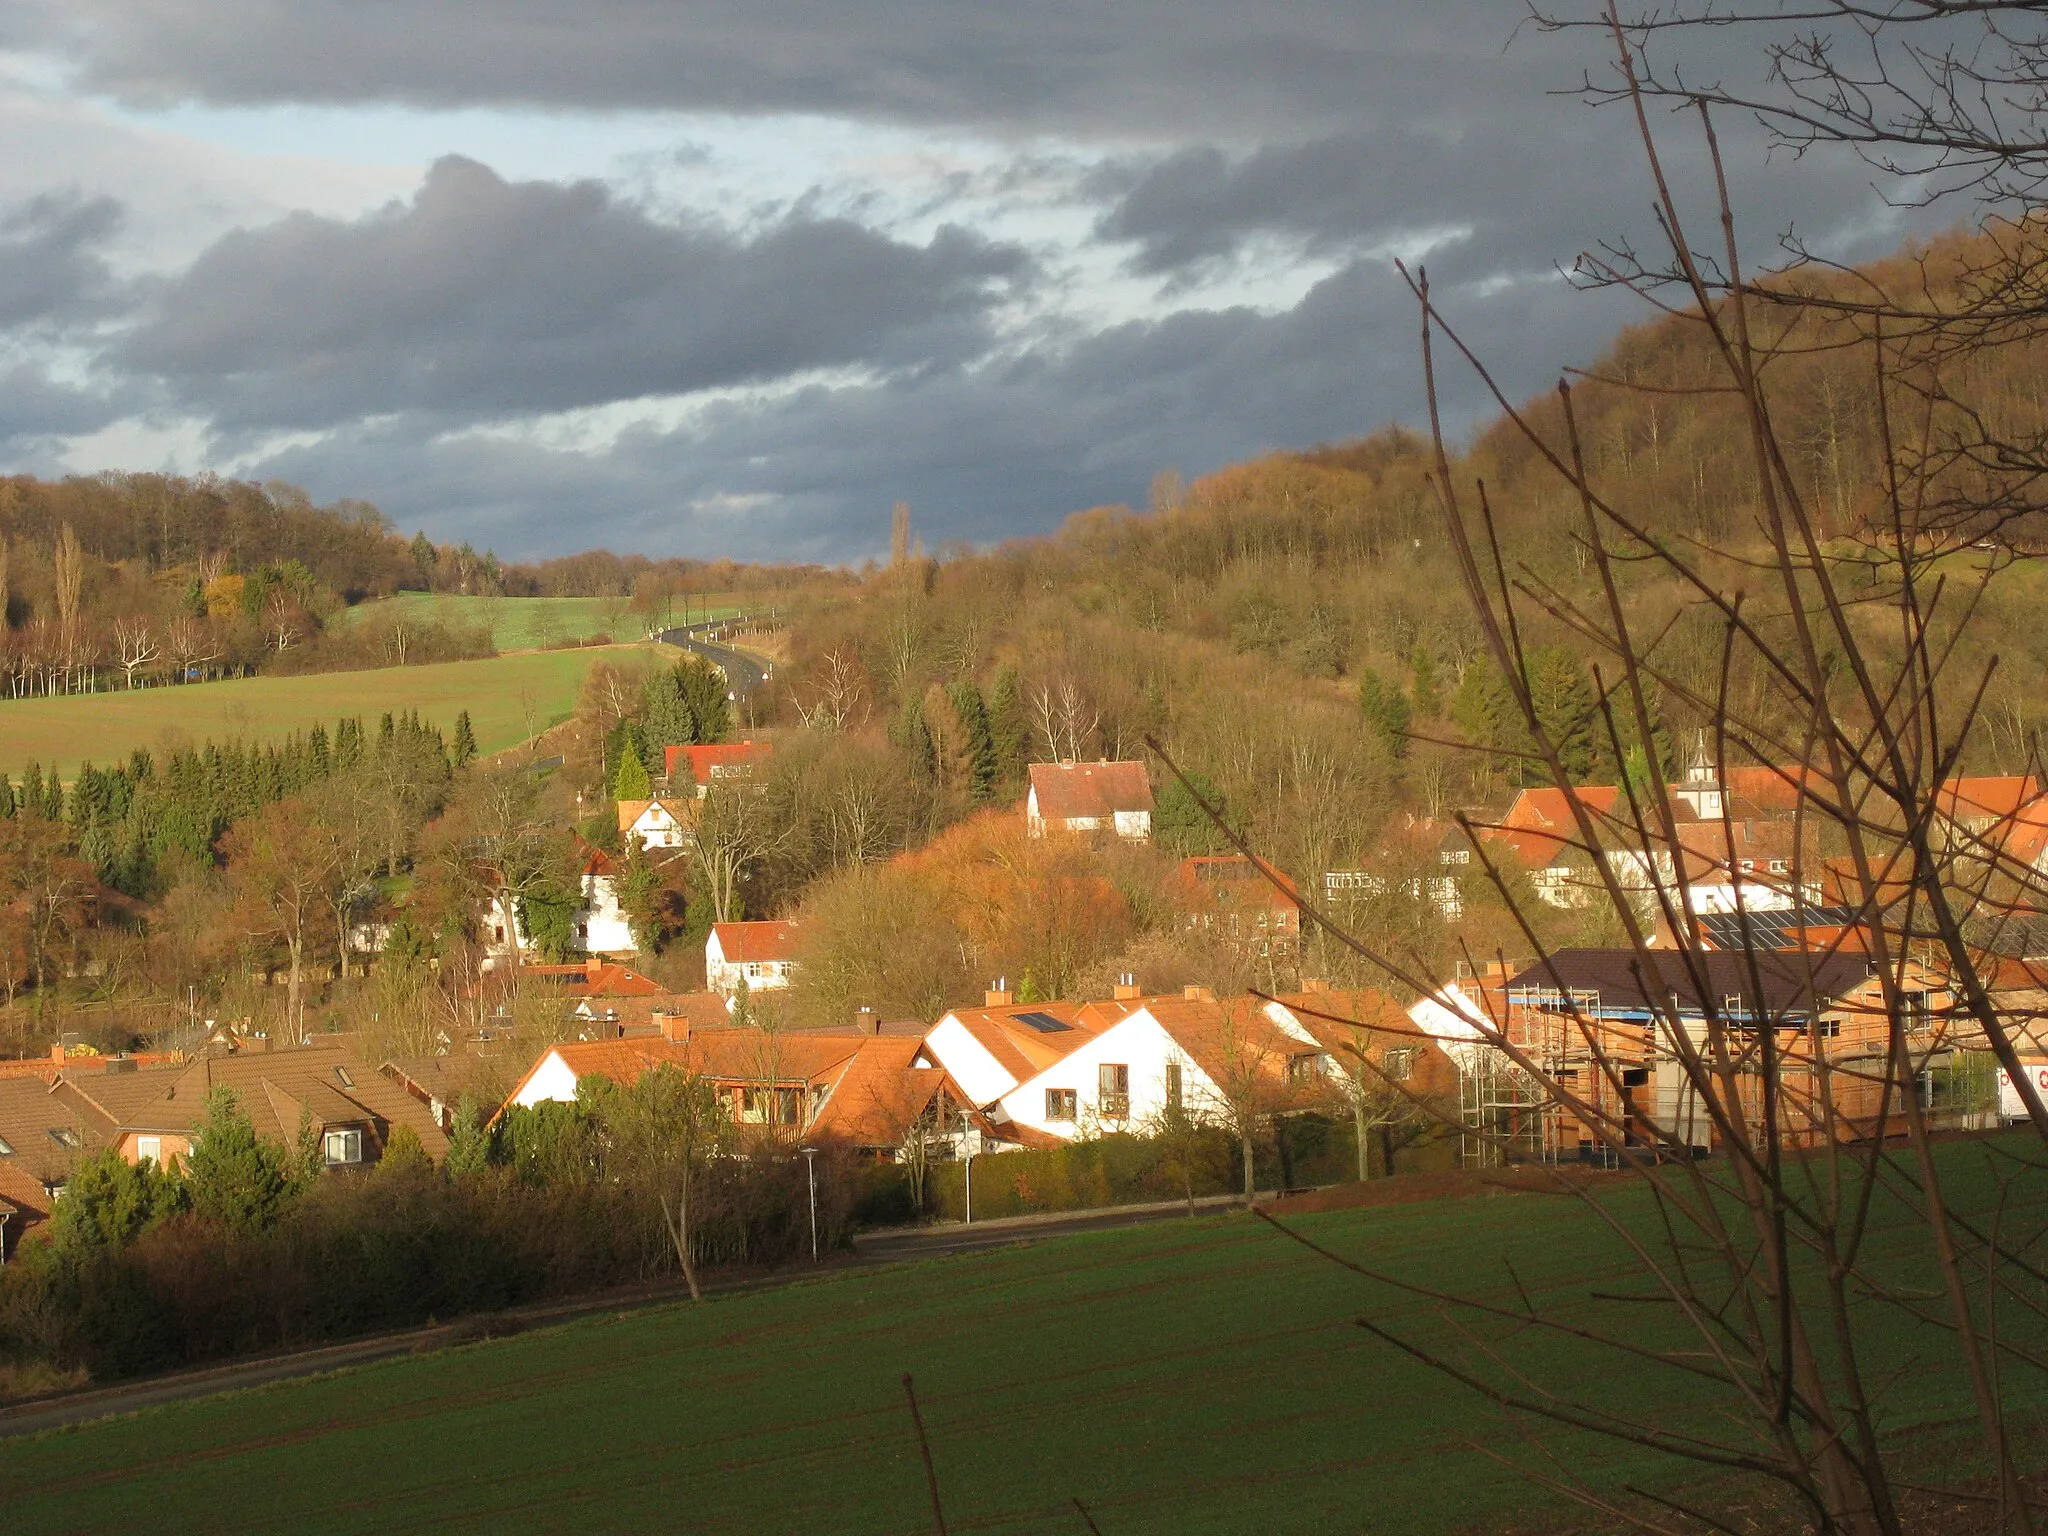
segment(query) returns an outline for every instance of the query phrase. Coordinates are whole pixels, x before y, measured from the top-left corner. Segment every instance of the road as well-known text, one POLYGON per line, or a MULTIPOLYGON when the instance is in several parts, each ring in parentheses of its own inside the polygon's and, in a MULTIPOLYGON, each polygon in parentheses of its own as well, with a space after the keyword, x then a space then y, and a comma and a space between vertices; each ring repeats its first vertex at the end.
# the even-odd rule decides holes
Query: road
MULTIPOLYGON (((688 1295, 678 1282, 518 1308, 499 1313, 123 1383, 0 1408, 0 1440, 178 1402, 363 1365, 602 1314, 616 1315, 679 1302, 688 1295)), ((1186 1216, 1184 1202, 977 1222, 879 1231, 856 1238, 853 1255, 836 1259, 819 1269, 800 1269, 710 1282, 703 1288, 710 1299, 802 1283, 859 1268, 888 1265, 1032 1243, 1086 1231, 1126 1227, 1186 1216)), ((1239 1203, 1229 1196, 1198 1199, 1197 1208, 1207 1215, 1239 1203)))
POLYGON ((769 669, 759 660, 745 653, 702 636, 722 635, 744 621, 744 616, 720 620, 706 621, 659 631, 654 637, 663 643, 693 652, 716 664, 727 676, 735 702, 742 700, 765 684, 769 669))

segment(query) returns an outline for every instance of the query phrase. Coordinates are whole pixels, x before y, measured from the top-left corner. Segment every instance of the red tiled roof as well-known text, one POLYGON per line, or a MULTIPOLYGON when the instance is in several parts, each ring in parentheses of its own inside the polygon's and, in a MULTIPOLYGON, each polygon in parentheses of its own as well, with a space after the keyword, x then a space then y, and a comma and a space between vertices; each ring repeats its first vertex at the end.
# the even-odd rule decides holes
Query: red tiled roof
POLYGON ((1154 801, 1145 765, 1141 762, 1037 763, 1029 766, 1030 783, 1039 817, 1047 821, 1061 822, 1078 819, 1108 820, 1119 812, 1151 811, 1154 801))
POLYGON ((679 767, 686 766, 693 782, 701 788, 708 788, 716 779, 744 776, 772 754, 772 743, 747 741, 736 743, 690 745, 686 746, 670 745, 665 748, 665 771, 672 781, 677 777, 679 767))
POLYGON ((788 920, 764 920, 715 924, 713 929, 720 951, 727 964, 787 962, 794 957, 796 925, 788 920))
POLYGON ((2017 776, 1958 776, 1944 781, 1937 794, 1937 811, 1951 819, 2006 819, 2014 817, 2040 795, 2039 783, 2032 775, 2017 776))

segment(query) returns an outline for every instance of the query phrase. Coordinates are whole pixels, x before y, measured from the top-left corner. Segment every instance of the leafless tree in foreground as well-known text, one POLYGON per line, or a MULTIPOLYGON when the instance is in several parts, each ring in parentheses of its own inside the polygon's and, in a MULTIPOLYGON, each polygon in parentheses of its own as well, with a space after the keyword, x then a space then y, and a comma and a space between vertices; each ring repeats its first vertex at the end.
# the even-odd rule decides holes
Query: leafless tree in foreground
MULTIPOLYGON (((1715 377, 1692 387, 1725 402, 1746 446, 1756 546, 1722 551, 1669 536, 1631 496, 1628 476, 1594 473, 1571 387, 1532 411, 1508 401, 1413 274, 1436 447, 1436 493, 1469 599, 1526 730, 1522 755, 1560 789, 1572 782, 1532 696, 1528 658, 1538 635, 1564 635, 1593 655, 1611 760, 1655 734, 1654 699, 1707 729, 1719 778, 1742 765, 1783 790, 1797 830, 1787 869, 1756 882, 1795 905, 1824 880, 1848 915, 1798 947, 1777 950, 1748 922, 1739 946, 1715 952, 1700 921, 1683 828, 1707 816, 1733 845, 1731 802, 1700 814, 1654 771, 1626 785, 1607 814, 1570 795, 1572 844, 1626 934, 1627 990, 1645 1001, 1625 1022, 1565 985, 1455 992, 1412 956, 1373 949, 1314 911, 1332 938, 1463 1021, 1470 1047, 1521 1087, 1527 1118, 1619 1176, 1598 1182, 1555 1168, 1555 1188, 1579 1201, 1601 1241, 1549 1276, 1458 1293, 1426 1288, 1329 1256, 1438 1310, 1453 1343, 1366 1317, 1359 1325, 1505 1409, 1656 1452, 1675 1469, 1668 1485, 1598 1491, 1556 1461, 1532 1475, 1635 1530, 1730 1530, 1715 1509, 1772 1485, 1784 1529, 1900 1536, 1923 1493, 1974 1501, 1987 1532, 2036 1530, 2012 1402, 2048 1368, 2048 1279, 2038 1195, 2048 1114, 2021 1065, 2041 1017, 2014 996, 1999 940, 2048 894, 2001 824, 1969 830, 1944 795, 1978 729, 1990 667, 1967 671, 1955 658, 1998 562, 1957 570, 1954 459, 1930 448, 1927 342, 1941 318, 1906 336, 1873 311, 1828 340, 1867 367, 1883 511, 1850 535, 1824 536, 1770 367, 1809 341, 1797 285, 1745 273, 1709 95, 1686 101, 1717 175, 1704 231, 1672 192, 1651 114, 1642 43, 1610 10, 1607 32, 1652 178, 1669 261, 1588 257, 1585 270, 1638 292, 1704 335, 1715 377), (1472 369, 1579 514, 1572 577, 1511 549, 1514 518, 1455 465, 1437 420, 1437 369, 1446 351, 1472 369), (1926 1086, 1955 1051, 1991 1055, 2019 1086, 2033 1134, 1948 1153, 1937 1146, 1926 1086), (1668 629, 1645 631, 1629 596, 1646 572, 1677 587, 1720 636, 1712 682, 1673 663, 1668 629), (1886 1429, 1931 1374, 1940 1402, 1969 1401, 1974 1454, 1933 1456, 1886 1429), (1824 994, 1822 973, 1850 952, 1868 958, 1868 981, 1824 994)), ((1481 836, 1476 857, 1518 919, 1538 979, 1558 962, 1481 836)), ((1462 1129, 1515 1153, 1517 1128, 1482 1121, 1462 1129)), ((1974 355, 2032 338, 1977 329, 1974 355)), ((1963 491, 1995 513, 1995 486, 1963 491)))

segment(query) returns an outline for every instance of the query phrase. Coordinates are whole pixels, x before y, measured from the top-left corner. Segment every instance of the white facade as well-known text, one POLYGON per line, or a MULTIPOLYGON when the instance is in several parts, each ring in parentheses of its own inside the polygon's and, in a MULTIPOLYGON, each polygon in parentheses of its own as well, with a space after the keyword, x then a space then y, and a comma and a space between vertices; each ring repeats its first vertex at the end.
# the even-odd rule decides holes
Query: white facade
POLYGON ((977 1106, 989 1105, 1018 1085, 1018 1081, 954 1015, 949 1013, 925 1035, 924 1050, 935 1063, 944 1067, 964 1094, 977 1106))
MULTIPOLYGON (((1101 817, 1081 816, 1058 818, 1050 822, 1042 814, 1035 786, 1027 794, 1026 815, 1028 835, 1035 838, 1043 837, 1049 825, 1068 832, 1089 832, 1102 830, 1106 822, 1101 817)), ((1114 811, 1108 821, 1118 836, 1131 840, 1148 840, 1151 832, 1151 810, 1114 811)))
MULTIPOLYGON (((2017 1120, 2026 1118, 2029 1112, 2019 1090, 2006 1070, 2001 1068, 1998 1074, 2000 1115, 2006 1119, 2017 1120)), ((2030 1062, 2022 1064, 2037 1093, 2044 1101, 2048 1103, 2048 1062, 2030 1062)))
POLYGON ((543 1101, 572 1102, 576 1099, 577 1075, 562 1058, 558 1051, 550 1050, 514 1094, 512 1103, 528 1108, 543 1101))
POLYGON ((650 801, 626 830, 627 834, 638 838, 644 847, 650 849, 674 849, 682 846, 684 841, 684 829, 681 823, 658 798, 650 801))
POLYGON ((995 1102, 992 1117, 1072 1140, 1085 1132, 1137 1129, 1163 1112, 1168 1100, 1170 1065, 1179 1068, 1181 1100, 1192 1109, 1214 1111, 1223 1103, 1212 1082, 1146 1009, 1140 1008, 1046 1069, 1016 1085, 995 1102), (1122 1081, 1121 1098, 1108 1081, 1122 1081), (1122 1068, 1106 1076, 1103 1068, 1122 1068))
POLYGON ((726 957, 715 925, 706 942, 706 984, 708 990, 730 997, 736 993, 743 978, 750 992, 781 989, 790 985, 794 962, 787 958, 770 958, 735 961, 726 957))
POLYGON ((630 924, 620 908, 615 879, 610 875, 586 874, 582 877, 584 905, 575 918, 575 931, 581 948, 588 953, 630 953, 638 951, 630 924))

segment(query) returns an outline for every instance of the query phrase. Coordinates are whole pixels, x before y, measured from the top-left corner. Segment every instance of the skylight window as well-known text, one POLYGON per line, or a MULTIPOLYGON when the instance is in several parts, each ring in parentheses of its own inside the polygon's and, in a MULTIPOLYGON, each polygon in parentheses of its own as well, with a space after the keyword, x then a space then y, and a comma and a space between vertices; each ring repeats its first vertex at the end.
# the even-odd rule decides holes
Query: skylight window
POLYGON ((1067 1032, 1072 1026, 1045 1012, 1034 1011, 1019 1014, 1014 1016, 1017 1022, 1024 1024, 1040 1033, 1067 1032))
POLYGON ((343 1087, 352 1089, 356 1086, 349 1072, 344 1066, 338 1064, 333 1067, 334 1074, 343 1087))
POLYGON ((14 1155, 14 1148, 4 1137, 0 1137, 0 1157, 9 1157, 14 1155))
POLYGON ((76 1129, 68 1127, 54 1127, 47 1130, 48 1137, 58 1146, 68 1150, 76 1150, 83 1144, 76 1129))

